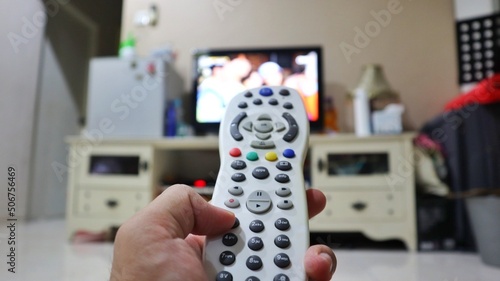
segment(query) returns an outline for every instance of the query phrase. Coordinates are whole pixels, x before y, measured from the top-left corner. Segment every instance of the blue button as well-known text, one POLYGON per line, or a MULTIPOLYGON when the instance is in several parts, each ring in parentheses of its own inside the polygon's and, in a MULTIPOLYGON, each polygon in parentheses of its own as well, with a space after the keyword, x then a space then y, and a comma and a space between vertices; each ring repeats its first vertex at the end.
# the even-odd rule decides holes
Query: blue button
POLYGON ((283 152, 283 156, 287 158, 293 158, 295 157, 295 153, 294 150, 290 149, 285 149, 283 152))
POLYGON ((268 97, 266 96, 270 96, 273 95, 273 91, 269 88, 261 88, 259 92, 260 95, 268 97))

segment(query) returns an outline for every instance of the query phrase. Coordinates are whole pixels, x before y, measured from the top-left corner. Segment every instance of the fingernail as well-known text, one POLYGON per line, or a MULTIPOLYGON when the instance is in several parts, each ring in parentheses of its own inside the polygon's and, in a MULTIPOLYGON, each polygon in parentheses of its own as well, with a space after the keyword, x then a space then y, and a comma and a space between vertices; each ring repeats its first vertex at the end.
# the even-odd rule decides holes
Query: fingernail
POLYGON ((330 263, 330 267, 329 272, 332 273, 333 273, 333 261, 331 256, 326 253, 320 253, 319 255, 323 257, 324 259, 330 263))

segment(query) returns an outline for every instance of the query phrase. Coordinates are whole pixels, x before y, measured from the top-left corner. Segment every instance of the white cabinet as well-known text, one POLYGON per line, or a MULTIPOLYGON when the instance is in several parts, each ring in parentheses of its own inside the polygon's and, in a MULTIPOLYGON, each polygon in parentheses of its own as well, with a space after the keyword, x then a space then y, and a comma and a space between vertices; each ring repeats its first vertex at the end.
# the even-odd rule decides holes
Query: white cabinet
POLYGON ((327 198, 327 205, 325 210, 319 215, 310 221, 310 231, 327 232, 345 232, 358 231, 375 240, 396 239, 401 239, 410 250, 416 250, 416 224, 414 171, 412 142, 413 134, 403 134, 392 136, 376 136, 364 138, 360 138, 350 135, 346 135, 335 137, 317 137, 311 139, 311 161, 312 185, 324 192, 327 198))

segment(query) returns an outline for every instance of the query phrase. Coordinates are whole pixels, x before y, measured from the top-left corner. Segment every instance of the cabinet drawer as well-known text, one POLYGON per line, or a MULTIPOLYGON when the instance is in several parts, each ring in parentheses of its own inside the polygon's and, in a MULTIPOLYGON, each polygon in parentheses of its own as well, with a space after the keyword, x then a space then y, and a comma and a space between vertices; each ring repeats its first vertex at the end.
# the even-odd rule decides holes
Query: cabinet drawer
POLYGON ((118 217, 123 218, 128 218, 145 206, 152 200, 151 195, 146 191, 136 192, 138 191, 120 190, 105 190, 81 189, 77 191, 76 205, 75 211, 77 215, 86 216, 118 217))
POLYGON ((325 210, 315 218, 316 222, 322 221, 324 222, 341 221, 356 222, 363 221, 371 222, 376 221, 400 219, 404 217, 404 201, 405 199, 403 191, 388 191, 335 191, 325 192, 327 199, 327 204, 325 210))

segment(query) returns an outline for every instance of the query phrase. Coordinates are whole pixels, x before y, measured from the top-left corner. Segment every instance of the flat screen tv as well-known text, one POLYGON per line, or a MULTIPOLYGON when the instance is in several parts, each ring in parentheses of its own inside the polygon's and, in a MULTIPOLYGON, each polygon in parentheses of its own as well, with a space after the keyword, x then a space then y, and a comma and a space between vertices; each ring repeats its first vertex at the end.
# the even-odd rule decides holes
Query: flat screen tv
POLYGON ((323 124, 323 115, 322 104, 323 92, 322 51, 321 47, 289 47, 287 48, 246 49, 218 49, 196 50, 193 55, 194 71, 193 88, 193 117, 195 132, 200 135, 207 134, 217 134, 220 122, 227 105, 233 96, 248 89, 267 85, 271 86, 280 85, 296 89, 302 96, 309 117, 311 131, 320 131, 323 124))

